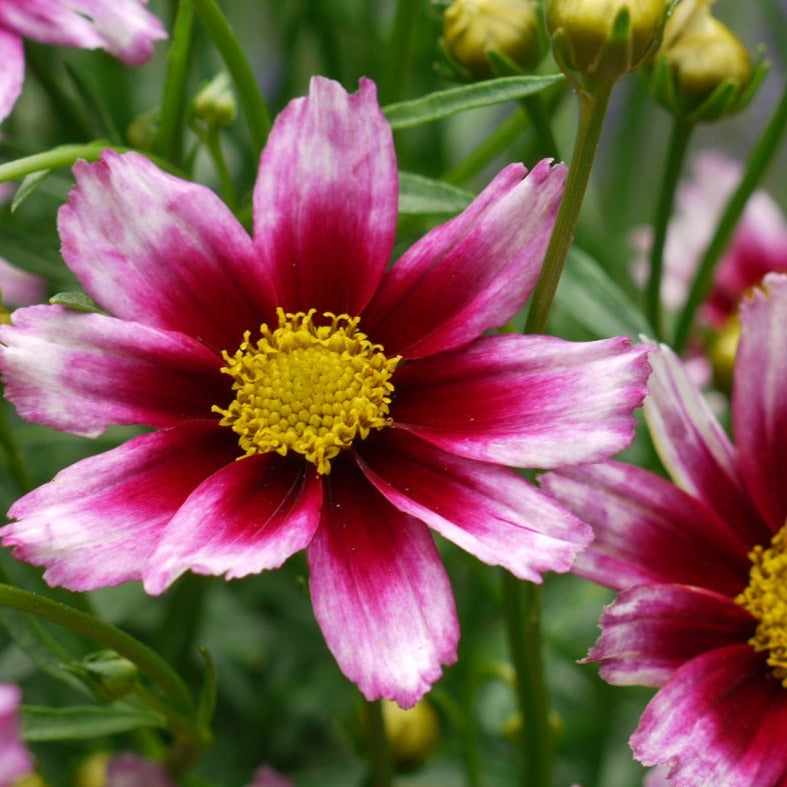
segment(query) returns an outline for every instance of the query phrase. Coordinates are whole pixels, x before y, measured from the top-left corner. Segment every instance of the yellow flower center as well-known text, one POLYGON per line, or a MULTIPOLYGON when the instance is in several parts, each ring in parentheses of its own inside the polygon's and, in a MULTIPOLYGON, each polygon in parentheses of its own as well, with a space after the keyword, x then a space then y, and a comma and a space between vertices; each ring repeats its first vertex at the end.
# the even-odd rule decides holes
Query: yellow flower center
POLYGON ((212 410, 222 415, 221 425, 230 426, 239 436, 239 444, 247 456, 274 451, 284 455, 291 450, 304 455, 322 475, 329 473, 331 460, 358 438, 365 439, 373 429, 381 429, 393 423, 388 415, 393 384, 389 381, 401 357, 386 358, 381 345, 372 343, 358 328, 359 317, 326 313, 318 323, 314 321, 315 310, 293 314, 277 309, 279 326, 273 331, 264 323, 260 329, 261 338, 253 345, 247 330, 243 342, 234 355, 222 351, 226 365, 220 370, 231 376, 236 397, 225 410, 215 405, 212 410))
POLYGON ((749 611, 758 621, 756 632, 749 642, 757 652, 768 651, 767 662, 776 678, 787 688, 787 525, 773 537, 770 548, 757 545, 749 555, 752 562, 749 585, 734 600, 749 611))

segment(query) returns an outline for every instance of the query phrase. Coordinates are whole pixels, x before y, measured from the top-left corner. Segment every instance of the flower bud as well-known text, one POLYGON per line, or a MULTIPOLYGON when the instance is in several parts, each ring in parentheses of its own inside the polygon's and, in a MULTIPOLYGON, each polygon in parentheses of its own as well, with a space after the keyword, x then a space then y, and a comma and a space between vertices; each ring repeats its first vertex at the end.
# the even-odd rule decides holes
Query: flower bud
POLYGON ((690 121, 712 120, 739 110, 750 100, 764 73, 761 68, 755 69, 748 51, 738 37, 727 27, 711 15, 709 0, 684 0, 667 23, 662 46, 658 55, 650 87, 657 100, 676 115, 690 121))
POLYGON ((534 68, 545 54, 546 42, 535 0, 454 0, 444 13, 444 41, 450 55, 476 77, 484 78, 493 75, 487 52, 496 51, 526 70, 534 68))
POLYGON ((383 700, 382 705, 383 722, 391 753, 397 770, 406 772, 414 769, 421 765, 435 749, 439 741, 440 730, 437 716, 430 703, 426 699, 422 699, 412 709, 402 709, 394 702, 383 700))
POLYGON ((547 26, 552 37, 555 56, 561 66, 590 76, 611 79, 638 68, 650 58, 657 48, 670 2, 666 0, 547 0, 547 26))
POLYGON ((192 108, 195 116, 201 119, 209 127, 217 128, 230 125, 235 119, 237 115, 237 103, 232 88, 229 77, 225 72, 221 72, 206 84, 202 88, 194 100, 192 108))
POLYGON ((734 367, 740 335, 740 323, 737 313, 733 313, 715 335, 708 348, 708 357, 712 366, 715 385, 723 391, 730 391, 732 387, 734 367))
POLYGON ((135 664, 111 650, 103 650, 86 656, 80 661, 68 665, 69 670, 80 677, 93 691, 98 701, 110 703, 125 696, 134 688, 138 675, 138 669, 135 664))

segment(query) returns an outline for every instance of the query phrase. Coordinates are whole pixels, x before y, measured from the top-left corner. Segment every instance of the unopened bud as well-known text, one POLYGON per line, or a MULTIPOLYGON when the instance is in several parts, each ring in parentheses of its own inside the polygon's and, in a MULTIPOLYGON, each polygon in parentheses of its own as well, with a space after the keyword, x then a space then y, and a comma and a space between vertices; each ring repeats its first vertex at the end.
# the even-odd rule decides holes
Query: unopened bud
POLYGON ((477 77, 485 78, 493 74, 488 54, 491 50, 501 54, 525 70, 532 69, 539 63, 546 51, 546 39, 535 0, 454 0, 444 13, 444 39, 447 48, 453 58, 477 77))
POLYGON ((100 702, 112 702, 125 696, 133 689, 138 677, 138 669, 135 664, 111 650, 103 650, 85 656, 82 660, 68 665, 69 670, 80 677, 89 685, 100 702))
POLYGON ((203 87, 194 99, 193 106, 194 115, 210 127, 216 128, 230 125, 235 119, 237 115, 237 103, 234 95, 229 77, 225 72, 221 72, 203 87))
POLYGON ((657 49, 668 10, 671 4, 670 0, 547 0, 547 26, 552 37, 555 56, 561 66, 593 77, 613 79, 646 63, 657 49))
POLYGON ((730 391, 732 387, 734 367, 741 330, 738 315, 735 313, 730 316, 722 327, 715 335, 708 348, 708 357, 713 368, 714 382, 717 387, 724 391, 730 391))
POLYGON ((398 770, 406 772, 414 769, 421 765, 435 749, 439 741, 440 729, 436 713, 428 700, 423 699, 410 709, 403 709, 393 702, 385 700, 381 701, 384 727, 393 759, 398 770))

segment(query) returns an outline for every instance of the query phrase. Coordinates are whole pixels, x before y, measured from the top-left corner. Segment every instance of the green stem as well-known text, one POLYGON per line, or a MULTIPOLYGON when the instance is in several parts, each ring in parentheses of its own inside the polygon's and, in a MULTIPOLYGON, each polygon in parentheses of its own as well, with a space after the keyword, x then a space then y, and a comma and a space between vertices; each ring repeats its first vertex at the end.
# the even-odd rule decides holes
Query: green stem
POLYGON ((7 469, 14 482, 19 495, 27 494, 35 485, 31 475, 26 465, 15 435, 8 422, 4 403, 0 408, 0 444, 5 455, 7 469))
POLYGON ((371 787, 391 787, 393 780, 393 768, 391 755, 386 734, 382 712, 382 706, 380 701, 366 702, 364 706, 367 726, 371 765, 371 776, 370 783, 371 787))
POLYGON ((234 82, 245 114, 251 137, 252 148, 256 159, 265 145, 271 126, 271 122, 266 102, 250 64, 235 34, 215 0, 191 0, 198 18, 221 55, 234 82))
POLYGON ((661 286, 663 275, 663 256, 669 220, 672 214, 675 193, 690 137, 694 126, 676 117, 673 124, 655 217, 653 241, 650 254, 650 271, 646 294, 646 313, 655 331, 655 338, 660 341, 664 339, 661 308, 661 286))
POLYGON ((522 582, 508 572, 503 572, 503 611, 508 641, 515 673, 515 687, 523 724, 523 750, 525 759, 522 783, 524 787, 549 787, 552 783, 552 739, 549 723, 549 699, 545 681, 541 643, 540 618, 540 589, 532 583, 522 582))
POLYGON ((204 138, 204 142, 219 175, 222 198, 231 210, 235 209, 237 205, 237 194, 226 162, 221 145, 220 132, 218 128, 212 127, 207 130, 204 138))
POLYGON ((705 298, 711 284, 716 264, 725 250, 748 200, 774 157, 787 126, 787 82, 785 89, 777 106, 762 135, 749 155, 745 172, 741 181, 727 204, 711 241, 700 261, 700 265, 677 325, 673 346, 676 352, 681 353, 685 346, 697 309, 705 298))
POLYGON ((412 52, 412 43, 419 10, 422 0, 398 0, 395 13, 391 34, 385 56, 385 70, 382 76, 380 91, 380 104, 384 105, 400 100, 403 96, 409 72, 412 52))
POLYGON ((168 696, 174 713, 180 715, 182 728, 192 730, 195 738, 200 738, 191 721, 194 711, 193 699, 179 675, 150 648, 116 627, 90 615, 39 595, 0 583, 0 604, 56 623, 118 653, 131 661, 160 686, 168 696))
POLYGON ((153 146, 153 150, 179 167, 183 164, 183 134, 186 110, 186 89, 194 29, 194 18, 193 7, 189 0, 180 0, 173 28, 172 43, 167 54, 167 69, 162 97, 158 129, 153 146))
POLYGON ((547 250, 540 277, 533 294, 525 329, 525 333, 542 333, 546 328, 549 312, 573 237, 588 183, 614 81, 598 82, 592 90, 577 88, 579 107, 578 131, 561 203, 547 250))

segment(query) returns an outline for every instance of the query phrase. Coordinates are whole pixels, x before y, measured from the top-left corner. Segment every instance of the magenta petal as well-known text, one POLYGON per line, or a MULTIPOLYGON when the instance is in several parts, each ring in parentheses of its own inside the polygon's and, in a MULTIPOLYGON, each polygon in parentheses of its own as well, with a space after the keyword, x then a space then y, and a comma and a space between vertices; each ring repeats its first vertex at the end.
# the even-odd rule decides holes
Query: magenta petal
POLYGON ((173 425, 187 418, 210 418, 212 404, 225 405, 231 397, 230 387, 219 371, 221 359, 198 342, 186 336, 98 314, 77 312, 55 306, 35 306, 14 311, 13 324, 0 326, 0 364, 8 398, 15 404, 21 415, 31 421, 85 436, 96 436, 111 424, 141 424, 161 427, 173 425))
POLYGON ((18 34, 47 44, 72 46, 91 49, 102 48, 114 54, 128 65, 139 65, 150 58, 155 40, 167 38, 162 23, 146 9, 147 0, 70 0, 66 3, 60 0, 0 0, 0 25, 18 34))
POLYGON ((16 521, 0 529, 3 545, 13 547, 14 557, 47 568, 44 577, 51 585, 61 585, 73 590, 91 590, 141 578, 143 567, 159 542, 164 528, 195 487, 222 466, 233 461, 237 453, 237 446, 229 431, 210 421, 192 421, 169 429, 141 435, 110 451, 81 461, 63 470, 50 482, 24 496, 13 505, 9 513, 16 521))
POLYGON ((700 586, 733 596, 742 591, 748 581, 750 565, 747 546, 714 511, 683 492, 665 479, 639 468, 616 462, 567 468, 540 476, 539 481, 546 490, 592 527, 596 536, 588 549, 581 553, 574 568, 575 573, 612 588, 620 589, 639 584, 658 583, 681 583, 700 586))
POLYGON ((442 535, 488 564, 503 566, 521 579, 540 582, 544 570, 568 571, 578 551, 590 541, 591 530, 566 510, 519 475, 507 469, 454 456, 399 430, 388 430, 359 447, 362 469, 373 484, 397 508, 423 521, 442 535))
POLYGON ((747 645, 741 644, 707 652, 681 667, 649 703, 630 742, 637 758, 646 765, 670 764, 669 783, 681 787, 700 785, 724 785, 728 787, 781 787, 787 783, 787 749, 784 744, 787 727, 787 691, 767 674, 763 657, 747 645))
POLYGON ((784 469, 787 465, 787 355, 784 344, 787 333, 787 276, 771 274, 764 281, 764 290, 755 289, 741 307, 741 338, 736 361, 733 404, 734 432, 740 458, 741 474, 760 511, 775 533, 783 524, 787 515, 787 489, 785 485, 784 469))
POLYGON ((254 193, 254 237, 258 251, 271 266, 280 305, 290 312, 310 309, 358 315, 374 292, 392 251, 396 224, 398 192, 398 177, 391 131, 378 106, 374 83, 362 78, 358 92, 349 96, 337 82, 314 76, 308 97, 293 100, 278 116, 263 152, 254 193))
POLYGON ((476 338, 485 331, 505 324, 523 305, 536 283, 561 197, 566 170, 563 165, 551 166, 549 160, 542 160, 528 175, 522 165, 511 165, 503 170, 461 215, 430 232, 412 247, 387 273, 364 318, 364 329, 392 355, 400 354, 408 358, 422 357, 454 348, 476 338))
POLYGON ((24 79, 25 67, 25 60, 22 39, 13 33, 6 30, 0 29, 0 62, 2 66, 0 70, 0 122, 10 114, 21 91, 24 79))
POLYGON ((226 206, 209 189, 166 174, 137 153, 118 154, 108 149, 96 163, 77 162, 74 167, 77 183, 58 215, 63 257, 91 296, 117 317, 186 333, 217 350, 235 351, 246 329, 253 331, 274 317, 274 297, 268 277, 256 257, 250 238, 226 206))
POLYGON ((16 685, 0 683, 0 786, 7 787, 17 784, 17 780, 32 773, 34 766, 32 756, 20 737, 18 710, 21 698, 21 692, 16 685))
POLYGON ((735 528, 748 545, 769 542, 771 534, 762 522, 741 481, 740 464, 734 447, 701 394, 689 379, 680 361, 668 347, 661 345, 651 353, 652 374, 649 383, 649 392, 644 408, 652 439, 663 462, 676 484, 709 506, 728 522, 735 522, 735 528))
POLYGON ((395 394, 392 415, 397 426, 408 430, 450 452, 471 458, 520 467, 546 468, 605 459, 626 447, 632 441, 635 422, 632 412, 643 400, 649 368, 645 346, 632 347, 627 339, 617 338, 594 342, 569 342, 552 337, 508 334, 482 337, 465 349, 405 364, 394 376, 395 394))
POLYGON ((746 610, 726 596, 697 587, 667 584, 635 587, 620 593, 614 603, 605 608, 600 621, 602 635, 590 652, 587 661, 601 661, 601 675, 607 682, 617 685, 661 686, 685 662, 709 650, 746 641, 754 634, 756 622, 746 610))
POLYGON ((45 298, 47 284, 44 278, 21 269, 13 265, 4 259, 0 257, 0 294, 4 305, 17 307, 41 303, 45 298))
POLYGON ((441 665, 455 662, 459 631, 451 588, 428 528, 390 505, 369 483, 351 461, 335 462, 330 475, 330 491, 326 494, 321 523, 308 549, 311 594, 315 615, 329 647, 345 675, 356 684, 367 699, 389 698, 408 708, 415 704, 441 675, 441 665))
POLYGON ((246 458, 224 467, 207 479, 186 500, 166 528, 143 573, 146 591, 159 594, 187 569, 200 574, 223 575, 230 579, 278 567, 290 556, 308 545, 318 524, 322 497, 322 483, 312 467, 298 458, 286 459, 274 453, 246 458))

